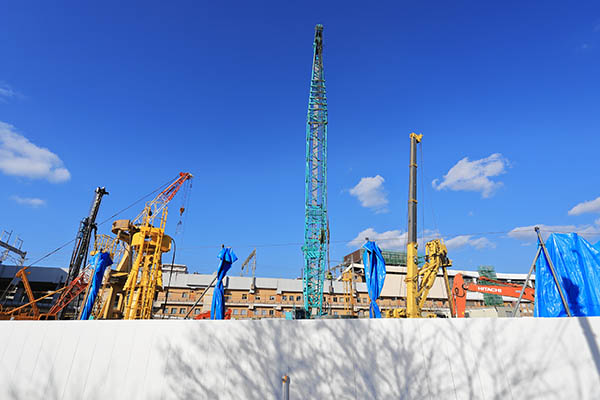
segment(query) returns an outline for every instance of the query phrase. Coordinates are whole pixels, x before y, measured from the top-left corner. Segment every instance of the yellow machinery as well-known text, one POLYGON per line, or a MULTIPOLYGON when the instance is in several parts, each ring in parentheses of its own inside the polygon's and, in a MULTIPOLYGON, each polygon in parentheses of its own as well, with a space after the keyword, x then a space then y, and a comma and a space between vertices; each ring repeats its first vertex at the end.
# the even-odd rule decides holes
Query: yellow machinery
MULTIPOLYGON (((115 269, 110 271, 102 291, 102 295, 98 297, 100 305, 95 308, 94 318, 107 319, 150 319, 152 315, 152 307, 157 291, 162 289, 162 254, 170 251, 172 239, 164 233, 168 212, 167 205, 183 185, 193 177, 190 173, 180 173, 179 177, 174 181, 154 199, 147 203, 143 211, 133 220, 117 220, 113 222, 112 231, 124 247, 124 252, 115 269), (153 225, 156 217, 160 221, 158 228, 153 225)), ((185 210, 181 207, 180 214, 185 210)))
POLYGON ((411 133, 410 138, 409 190, 408 209, 407 269, 406 282, 407 291, 406 300, 406 309, 398 309, 387 313, 387 317, 401 317, 416 318, 436 315, 423 315, 423 309, 430 290, 433 285, 441 268, 443 273, 450 309, 454 309, 447 272, 447 268, 451 266, 451 262, 447 256, 447 249, 442 239, 436 239, 426 243, 426 263, 420 268, 418 267, 417 238, 417 145, 421 140, 423 135, 411 133))
POLYGON ((342 279, 344 286, 344 315, 350 316, 354 315, 354 289, 353 291, 354 283, 354 277, 351 269, 346 271, 342 275, 342 279))

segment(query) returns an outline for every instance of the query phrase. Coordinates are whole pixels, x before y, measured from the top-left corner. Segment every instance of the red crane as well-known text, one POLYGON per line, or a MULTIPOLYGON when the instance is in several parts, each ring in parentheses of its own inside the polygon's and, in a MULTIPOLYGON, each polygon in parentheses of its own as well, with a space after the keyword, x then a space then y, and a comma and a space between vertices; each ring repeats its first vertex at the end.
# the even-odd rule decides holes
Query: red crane
MULTIPOLYGON (((464 281, 463 275, 459 273, 454 277, 452 293, 454 298, 455 314, 457 318, 464 318, 466 306, 466 291, 492 294, 517 298, 521 295, 522 286, 517 284, 508 283, 484 277, 479 277, 479 281, 488 282, 493 283, 489 285, 472 283, 466 284, 464 281)), ((524 289, 523 298, 532 302, 534 301, 534 289, 529 287, 524 289)))

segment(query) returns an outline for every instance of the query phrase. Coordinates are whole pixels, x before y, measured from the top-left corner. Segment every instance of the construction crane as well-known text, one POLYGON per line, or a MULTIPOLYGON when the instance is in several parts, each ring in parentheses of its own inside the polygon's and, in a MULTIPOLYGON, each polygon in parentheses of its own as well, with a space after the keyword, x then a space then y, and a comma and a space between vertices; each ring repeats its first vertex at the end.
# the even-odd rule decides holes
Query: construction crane
MULTIPOLYGON (((70 287, 70 290, 66 291, 63 296, 71 293, 71 283, 79 276, 81 268, 86 263, 92 235, 92 232, 96 232, 97 226, 95 221, 98 213, 101 202, 103 196, 109 194, 104 187, 97 187, 94 192, 95 193, 88 216, 81 220, 79 229, 76 238, 70 262, 66 281, 65 282, 65 288, 70 287)), ((67 308, 64 306, 58 314, 58 319, 63 319, 66 315, 67 308)), ((69 304, 75 298, 70 298, 69 304)))
POLYGON ((17 266, 23 266, 26 256, 27 252, 21 250, 23 240, 17 237, 11 246, 9 243, 13 232, 4 230, 0 238, 0 247, 5 248, 5 251, 0 254, 0 265, 2 265, 5 260, 10 257, 13 253, 19 257, 17 258, 13 256, 14 259, 16 259, 17 266))
POLYGON ((252 271, 252 278, 255 278, 256 262, 256 249, 253 249, 253 250, 242 264, 240 272, 240 276, 244 276, 247 272, 249 263, 252 271), (250 264, 251 260, 253 262, 250 264))
POLYGON ((454 313, 457 318, 465 318, 466 300, 466 293, 467 291, 498 295, 509 297, 519 298, 522 292, 523 294, 522 298, 534 302, 535 290, 527 286, 523 291, 522 285, 504 282, 480 276, 478 281, 483 283, 465 283, 463 275, 459 273, 454 278, 452 291, 454 302, 454 313), (487 281, 491 284, 486 284, 487 281))
POLYGON ((329 240, 329 231, 327 211, 327 103, 323 64, 323 26, 319 24, 315 26, 315 33, 313 45, 313 58, 306 130, 305 210, 305 227, 304 244, 302 248, 304 256, 303 283, 304 307, 307 316, 322 315, 324 274, 328 266, 329 240))
POLYGON ((420 269, 418 265, 417 222, 417 144, 421 142, 422 136, 411 132, 410 137, 409 191, 408 208, 407 270, 406 282, 407 290, 406 310, 399 310, 399 316, 411 318, 418 318, 423 316, 423 309, 430 290, 440 270, 442 271, 446 288, 450 308, 453 309, 452 300, 447 270, 452 264, 447 255, 447 249, 442 239, 435 239, 426 243, 426 254, 425 263, 420 269))
POLYGON ((89 215, 82 220, 76 237, 76 240, 69 266, 68 274, 66 279, 65 286, 69 285, 79 274, 81 268, 85 263, 87 258, 92 232, 97 230, 97 226, 95 222, 103 196, 109 194, 104 187, 97 187, 95 190, 95 194, 90 208, 89 215))
MULTIPOLYGON (((183 172, 152 200, 148 202, 140 214, 134 220, 117 220, 113 222, 112 231, 124 247, 124 252, 115 270, 110 270, 108 277, 102 291, 102 296, 98 296, 101 306, 95 306, 94 317, 104 319, 150 319, 152 315, 152 306, 157 291, 162 288, 162 254, 170 251, 172 240, 165 232, 165 228, 168 212, 167 204, 171 201, 180 189, 193 178, 192 174, 183 172), (154 226, 155 219, 159 221, 158 226, 154 226)), ((180 214, 185 212, 182 206, 180 214)))
POLYGON ((17 285, 20 278, 26 295, 29 301, 22 305, 11 309, 5 310, 0 307, 0 320, 8 319, 19 320, 36 320, 41 319, 46 320, 53 319, 57 319, 57 314, 67 306, 86 289, 89 276, 89 268, 84 269, 68 286, 64 286, 57 290, 51 291, 36 299, 35 297, 28 278, 29 272, 27 267, 22 267, 15 275, 14 281, 11 285, 17 285), (37 304, 39 302, 53 296, 58 293, 62 293, 59 298, 47 313, 41 313, 37 304))

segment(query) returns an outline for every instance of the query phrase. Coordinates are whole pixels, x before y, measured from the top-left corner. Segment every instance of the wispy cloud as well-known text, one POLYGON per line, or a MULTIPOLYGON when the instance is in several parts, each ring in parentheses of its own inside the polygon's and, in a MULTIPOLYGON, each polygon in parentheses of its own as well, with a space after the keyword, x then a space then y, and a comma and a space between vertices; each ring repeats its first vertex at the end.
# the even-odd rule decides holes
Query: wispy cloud
POLYGON ((66 181, 70 179, 70 173, 65 167, 62 160, 57 155, 46 148, 40 147, 31 142, 25 137, 16 131, 12 125, 0 121, 0 171, 7 175, 25 177, 33 179, 45 179, 53 183, 57 183, 66 181))
POLYGON ((568 211, 568 215, 578 215, 586 213, 600 213, 600 197, 593 200, 582 202, 576 205, 568 211))
POLYGON ((595 223, 596 225, 589 224, 585 225, 550 225, 540 224, 527 226, 517 227, 513 229, 508 233, 508 237, 526 242, 533 242, 537 241, 537 235, 534 229, 536 226, 540 228, 540 233, 544 241, 552 233, 567 233, 574 232, 589 240, 593 240, 600 237, 600 218, 595 223))
POLYGON ((458 161, 448 172, 443 178, 441 182, 437 179, 432 182, 432 186, 437 190, 442 190, 447 189, 455 191, 470 191, 481 192, 482 197, 485 198, 491 197, 497 189, 502 186, 502 182, 490 180, 491 178, 505 173, 509 165, 509 161, 499 153, 494 153, 488 157, 471 161, 466 157, 458 161))
POLYGON ((15 97, 17 94, 11 87, 3 83, 0 83, 0 101, 4 102, 5 101, 10 98, 15 97))
POLYGON ((349 190, 350 194, 358 198, 362 206, 371 209, 377 213, 383 213, 388 211, 387 206, 389 202, 385 193, 383 184, 385 180, 382 176, 377 175, 373 177, 362 177, 358 184, 349 190))
POLYGON ((473 235, 460 235, 445 241, 445 243, 448 249, 455 249, 467 246, 473 247, 479 250, 487 248, 494 248, 497 246, 488 239, 484 237, 473 237, 473 235))
MULTIPOLYGON (((406 250, 408 236, 407 232, 399 230, 391 230, 382 232, 378 232, 372 228, 368 228, 356 234, 358 235, 346 245, 349 247, 359 247, 364 244, 366 238, 377 242, 382 249, 391 250, 406 250)), ((469 246, 479 250, 487 248, 494 248, 495 244, 484 237, 474 237, 471 235, 460 235, 444 241, 449 250, 469 246)), ((440 237, 439 232, 435 230, 425 230, 423 237, 419 237, 417 242, 420 248, 424 248, 424 244, 429 241, 440 237)))
POLYGON ((46 205, 46 201, 42 199, 38 198, 22 197, 15 195, 11 196, 11 198, 14 201, 19 204, 25 205, 33 208, 37 208, 46 205))

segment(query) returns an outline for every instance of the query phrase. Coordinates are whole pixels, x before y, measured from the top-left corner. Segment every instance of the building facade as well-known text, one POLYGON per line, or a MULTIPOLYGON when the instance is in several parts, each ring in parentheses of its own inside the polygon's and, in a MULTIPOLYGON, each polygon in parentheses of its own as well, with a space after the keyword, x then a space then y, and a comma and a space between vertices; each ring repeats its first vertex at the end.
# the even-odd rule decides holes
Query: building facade
MULTIPOLYGON (((224 280, 225 298, 226 309, 231 309, 231 319, 285 318, 304 306, 302 280, 298 279, 226 276, 224 280)), ((163 265, 163 281, 166 289, 159 293, 155 302, 154 313, 155 318, 184 318, 202 294, 206 292, 191 312, 190 318, 210 310, 213 290, 210 286, 215 275, 205 274, 189 273, 185 265, 163 265)), ((324 286, 323 311, 331 317, 368 317, 369 309, 369 298, 363 272, 363 264, 351 262, 343 270, 352 271, 353 279, 348 285, 339 278, 326 279, 324 286)), ((406 307, 406 267, 399 265, 386 265, 387 275, 381 295, 377 302, 382 312, 406 307)), ((445 285, 440 274, 431 289, 424 310, 441 315, 450 315, 445 285)), ((486 309, 483 293, 467 292, 467 309, 486 309)), ((497 273, 498 280, 510 283, 523 284, 527 274, 509 274, 497 273)), ((457 273, 462 273, 465 280, 476 282, 480 274, 476 271, 465 271, 449 270, 450 281, 457 273)), ((533 304, 523 300, 520 311, 522 316, 533 316, 533 304)), ((502 296, 503 305, 511 308, 517 299, 502 296)), ((485 315, 494 315, 488 311, 485 315)))

